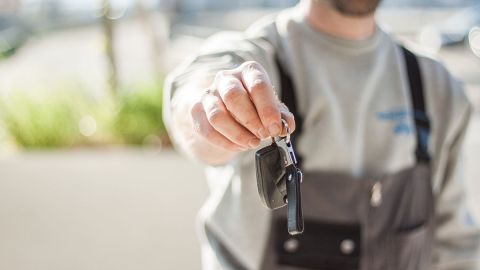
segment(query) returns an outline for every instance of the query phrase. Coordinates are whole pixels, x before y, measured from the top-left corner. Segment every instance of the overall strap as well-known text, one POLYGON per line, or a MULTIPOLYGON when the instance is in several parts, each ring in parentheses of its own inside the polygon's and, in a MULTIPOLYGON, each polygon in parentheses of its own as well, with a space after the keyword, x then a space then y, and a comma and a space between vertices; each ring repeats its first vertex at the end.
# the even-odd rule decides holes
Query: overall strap
MULTIPOLYGON (((402 49, 405 61, 409 84, 411 100, 412 100, 413 113, 416 135, 416 146, 415 155, 418 162, 423 162, 428 163, 430 160, 430 155, 428 151, 428 146, 430 130, 430 122, 426 110, 423 85, 419 64, 416 56, 411 52, 402 46, 402 49)), ((289 109, 295 118, 296 130, 292 135, 292 140, 295 144, 299 136, 302 132, 303 126, 303 119, 298 110, 297 102, 295 92, 293 81, 290 75, 285 69, 277 54, 275 58, 281 85, 281 100, 289 109)), ((302 157, 297 153, 297 158, 299 166, 301 167, 302 157)))
POLYGON ((408 78, 413 110, 413 115, 415 127, 417 142, 415 153, 418 162, 423 162, 428 163, 430 160, 430 156, 428 150, 428 146, 430 130, 430 121, 427 114, 424 96, 424 89, 419 65, 417 57, 409 50, 402 46, 402 50, 404 55, 408 78))
MULTIPOLYGON (((290 75, 284 68, 277 54, 275 58, 277 67, 279 74, 280 83, 281 87, 281 100, 288 108, 293 115, 294 115, 296 128, 294 133, 292 134, 291 139, 294 145, 295 145, 299 136, 302 132, 303 124, 303 119, 300 113, 298 112, 297 103, 293 81, 290 75)), ((302 158, 297 152, 296 157, 298 165, 301 169, 302 158)))

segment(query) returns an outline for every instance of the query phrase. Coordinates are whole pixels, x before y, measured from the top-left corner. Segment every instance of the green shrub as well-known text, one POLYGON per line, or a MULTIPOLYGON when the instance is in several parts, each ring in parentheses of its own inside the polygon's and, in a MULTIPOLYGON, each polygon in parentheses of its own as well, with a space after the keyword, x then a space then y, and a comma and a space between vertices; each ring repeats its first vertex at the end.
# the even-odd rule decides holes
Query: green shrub
POLYGON ((120 138, 127 144, 141 145, 151 143, 166 143, 167 139, 165 127, 162 120, 162 92, 161 83, 155 83, 157 84, 139 86, 123 93, 119 96, 116 103, 117 107, 113 122, 113 126, 116 134, 120 138))
POLYGON ((0 99, 0 124, 6 132, 8 137, 18 146, 28 149, 51 148, 60 148, 90 145, 90 146, 118 144, 120 143, 136 145, 151 144, 168 144, 169 142, 162 119, 162 94, 161 83, 134 87, 129 91, 124 91, 114 98, 105 98, 101 100, 95 100, 84 95, 84 91, 71 87, 67 87, 70 91, 34 91, 27 92, 15 91, 10 95, 0 99))
POLYGON ((0 117, 9 135, 17 144, 26 148, 51 148, 71 146, 78 140, 78 130, 77 126, 80 115, 80 106, 79 99, 66 93, 52 93, 48 96, 40 97, 17 91, 11 95, 0 100, 0 117))

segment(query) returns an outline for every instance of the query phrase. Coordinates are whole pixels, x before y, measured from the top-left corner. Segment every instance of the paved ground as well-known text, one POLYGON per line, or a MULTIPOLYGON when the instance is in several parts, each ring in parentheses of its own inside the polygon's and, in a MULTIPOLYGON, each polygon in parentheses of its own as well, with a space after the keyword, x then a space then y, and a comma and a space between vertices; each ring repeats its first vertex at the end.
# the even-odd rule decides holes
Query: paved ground
POLYGON ((199 247, 194 229, 195 214, 207 195, 206 185, 202 177, 202 169, 197 165, 189 163, 171 151, 164 152, 135 150, 89 151, 80 150, 71 152, 39 153, 21 154, 0 160, 0 269, 18 270, 119 270, 200 269, 199 247))

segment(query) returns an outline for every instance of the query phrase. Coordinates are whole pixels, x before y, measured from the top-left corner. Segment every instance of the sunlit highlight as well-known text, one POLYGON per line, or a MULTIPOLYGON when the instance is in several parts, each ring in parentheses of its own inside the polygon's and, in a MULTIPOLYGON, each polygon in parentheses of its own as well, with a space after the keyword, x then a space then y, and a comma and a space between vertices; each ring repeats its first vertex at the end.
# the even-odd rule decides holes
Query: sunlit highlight
POLYGON ((480 27, 475 27, 471 29, 468 36, 469 44, 470 47, 473 53, 478 57, 480 57, 480 27))

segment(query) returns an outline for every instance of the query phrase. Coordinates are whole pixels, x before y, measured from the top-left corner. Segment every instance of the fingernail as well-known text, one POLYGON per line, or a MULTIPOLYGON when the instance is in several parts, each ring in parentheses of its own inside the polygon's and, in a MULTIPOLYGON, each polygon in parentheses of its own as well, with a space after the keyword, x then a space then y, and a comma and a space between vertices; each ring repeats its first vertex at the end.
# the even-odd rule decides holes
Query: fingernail
POLYGON ((258 132, 258 133, 261 138, 261 139, 265 139, 265 138, 269 137, 269 134, 265 128, 261 128, 258 132))
POLYGON ((248 143, 251 148, 257 147, 259 145, 260 141, 260 140, 256 138, 251 138, 253 139, 250 139, 249 143, 248 143))
POLYGON ((270 134, 270 136, 275 136, 279 134, 281 130, 280 129, 280 125, 277 123, 273 123, 275 124, 270 125, 268 129, 270 134))

